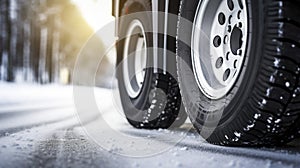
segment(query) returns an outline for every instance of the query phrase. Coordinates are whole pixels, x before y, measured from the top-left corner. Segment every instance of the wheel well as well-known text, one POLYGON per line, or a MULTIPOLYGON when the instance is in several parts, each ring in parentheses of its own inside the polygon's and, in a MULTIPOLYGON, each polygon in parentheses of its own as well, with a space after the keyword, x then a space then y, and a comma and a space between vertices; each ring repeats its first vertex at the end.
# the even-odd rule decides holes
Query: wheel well
POLYGON ((118 11, 119 15, 118 17, 120 17, 122 10, 127 0, 120 0, 119 4, 120 2, 119 7, 119 13, 118 11))
MULTIPOLYGON (((118 15, 117 17, 120 17, 122 10, 127 0, 119 0, 118 15)), ((115 10, 114 6, 115 6, 117 0, 113 1, 113 14, 115 17, 115 10)), ((150 2, 152 1, 150 0, 146 0, 150 2)), ((144 0, 140 0, 142 1, 144 0)))

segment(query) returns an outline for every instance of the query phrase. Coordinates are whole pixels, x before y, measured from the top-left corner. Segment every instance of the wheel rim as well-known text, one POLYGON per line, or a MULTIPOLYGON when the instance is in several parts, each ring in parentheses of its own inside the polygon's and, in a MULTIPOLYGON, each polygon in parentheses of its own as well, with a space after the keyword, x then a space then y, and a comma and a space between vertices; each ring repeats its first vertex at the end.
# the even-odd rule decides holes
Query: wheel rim
POLYGON ((145 32, 142 24, 139 20, 135 19, 129 25, 125 40, 124 48, 124 52, 123 57, 124 55, 123 69, 124 83, 126 90, 128 94, 131 98, 135 98, 140 94, 145 78, 145 71, 146 67, 147 59, 146 49, 147 45, 145 32))
POLYGON ((219 99, 227 95, 227 94, 234 86, 242 69, 244 63, 246 50, 246 44, 248 36, 248 23, 247 6, 245 0, 218 0, 212 1, 206 0, 201 3, 199 3, 194 22, 191 45, 192 49, 192 62, 194 74, 200 90, 210 99, 219 99))

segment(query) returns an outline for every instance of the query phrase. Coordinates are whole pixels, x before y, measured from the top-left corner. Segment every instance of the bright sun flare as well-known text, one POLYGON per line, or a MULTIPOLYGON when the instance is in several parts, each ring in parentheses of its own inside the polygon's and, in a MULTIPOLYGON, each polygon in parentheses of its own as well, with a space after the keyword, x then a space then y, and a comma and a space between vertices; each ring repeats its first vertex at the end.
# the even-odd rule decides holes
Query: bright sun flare
POLYGON ((112 2, 107 0, 72 0, 77 7, 78 5, 78 7, 81 12, 83 16, 91 27, 92 27, 95 32, 101 28, 103 26, 113 20, 113 18, 111 15, 111 8, 112 2))

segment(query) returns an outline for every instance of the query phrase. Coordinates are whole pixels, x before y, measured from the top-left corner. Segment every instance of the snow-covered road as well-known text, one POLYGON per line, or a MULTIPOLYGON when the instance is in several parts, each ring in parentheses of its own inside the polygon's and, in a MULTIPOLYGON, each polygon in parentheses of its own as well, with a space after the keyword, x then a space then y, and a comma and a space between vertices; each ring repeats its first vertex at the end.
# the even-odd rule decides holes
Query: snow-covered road
POLYGON ((76 98, 82 91, 85 93, 91 90, 82 86, 76 89, 74 94, 74 87, 53 85, 47 86, 10 84, 0 83, 0 167, 123 167, 218 167, 267 167, 300 167, 300 142, 282 148, 240 148, 213 146, 207 143, 199 137, 188 121, 180 128, 172 130, 138 130, 131 127, 127 124, 120 109, 116 108, 118 101, 115 92, 105 89, 94 88, 94 97, 98 111, 93 112, 93 101, 86 97, 76 98))

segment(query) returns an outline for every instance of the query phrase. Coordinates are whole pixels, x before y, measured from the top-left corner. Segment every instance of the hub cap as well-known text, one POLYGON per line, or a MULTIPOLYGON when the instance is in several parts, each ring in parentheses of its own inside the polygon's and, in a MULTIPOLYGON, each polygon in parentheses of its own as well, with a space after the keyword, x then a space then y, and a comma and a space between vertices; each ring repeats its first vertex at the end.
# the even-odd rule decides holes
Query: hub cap
POLYGON ((123 71, 124 83, 126 90, 128 94, 131 98, 135 98, 140 94, 145 78, 145 72, 147 60, 146 47, 147 47, 146 38, 145 32, 142 24, 139 20, 135 19, 130 23, 126 36, 124 48, 124 54, 123 71))
POLYGON ((245 58, 246 46, 248 30, 248 21, 247 8, 245 0, 205 0, 199 4, 195 18, 192 36, 192 61, 194 74, 200 89, 205 95, 211 99, 219 99, 225 96, 235 84, 242 69, 245 58))

